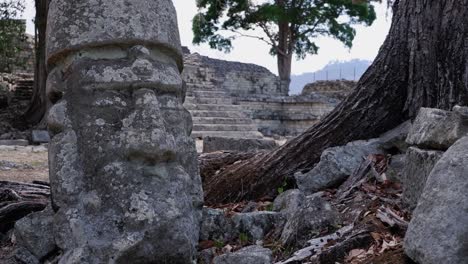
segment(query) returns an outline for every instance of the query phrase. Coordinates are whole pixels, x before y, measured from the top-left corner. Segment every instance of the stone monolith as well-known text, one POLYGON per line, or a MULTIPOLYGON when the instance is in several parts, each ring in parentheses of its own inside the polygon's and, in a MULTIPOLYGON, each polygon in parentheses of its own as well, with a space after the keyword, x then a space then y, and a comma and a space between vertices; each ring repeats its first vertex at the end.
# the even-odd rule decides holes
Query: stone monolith
POLYGON ((63 253, 60 263, 192 263, 196 252, 203 199, 195 146, 190 136, 192 125, 190 113, 182 106, 185 95, 185 89, 181 78, 182 58, 176 14, 171 0, 66 0, 50 2, 47 34, 48 95, 54 104, 49 113, 48 123, 51 136, 49 159, 54 216, 55 240, 63 253))

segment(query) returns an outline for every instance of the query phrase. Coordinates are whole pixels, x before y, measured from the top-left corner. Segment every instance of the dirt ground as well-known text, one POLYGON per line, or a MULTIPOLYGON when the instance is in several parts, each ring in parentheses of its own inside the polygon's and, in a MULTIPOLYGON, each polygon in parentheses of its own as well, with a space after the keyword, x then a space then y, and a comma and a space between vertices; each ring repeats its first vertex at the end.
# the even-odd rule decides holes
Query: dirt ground
POLYGON ((32 182, 36 180, 48 182, 48 151, 46 146, 28 146, 24 147, 18 146, 0 146, 0 181, 32 182))

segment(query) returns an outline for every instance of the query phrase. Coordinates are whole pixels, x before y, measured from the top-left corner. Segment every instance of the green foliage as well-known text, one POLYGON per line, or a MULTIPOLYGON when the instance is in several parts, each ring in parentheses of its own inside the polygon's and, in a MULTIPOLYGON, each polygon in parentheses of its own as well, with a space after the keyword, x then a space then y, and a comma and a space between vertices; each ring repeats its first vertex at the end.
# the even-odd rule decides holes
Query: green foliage
POLYGON ((214 246, 219 249, 223 248, 225 245, 225 243, 224 242, 219 240, 215 240, 214 242, 214 246))
POLYGON ((23 0, 3 0, 0 4, 0 71, 7 71, 11 70, 11 67, 20 63, 16 58, 16 57, 20 50, 20 43, 24 41, 25 23, 21 20, 16 19, 24 10, 25 6, 23 0))
POLYGON ((352 0, 234 0, 196 0, 200 11, 193 20, 194 44, 207 43, 212 48, 229 52, 232 47, 232 39, 241 36, 255 38, 271 45, 271 55, 290 55, 294 54, 299 58, 305 58, 307 54, 316 54, 319 48, 314 41, 318 36, 331 36, 343 42, 347 47, 351 47, 356 32, 352 25, 360 24, 371 25, 376 18, 373 2, 380 2, 380 0, 357 1, 352 0), (245 33, 250 30, 261 29, 265 35, 261 36, 257 34, 250 35, 245 33))

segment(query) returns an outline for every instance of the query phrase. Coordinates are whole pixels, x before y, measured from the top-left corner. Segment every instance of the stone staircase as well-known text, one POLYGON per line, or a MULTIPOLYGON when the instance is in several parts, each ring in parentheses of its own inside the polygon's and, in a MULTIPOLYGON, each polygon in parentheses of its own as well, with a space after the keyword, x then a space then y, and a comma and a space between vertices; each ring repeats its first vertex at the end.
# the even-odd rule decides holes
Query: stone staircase
POLYGON ((30 77, 25 77, 21 79, 18 79, 15 83, 15 88, 12 100, 14 102, 30 101, 33 95, 33 92, 34 80, 32 76, 30 77))
POLYGON ((193 128, 192 137, 197 138, 202 138, 206 136, 241 138, 261 138, 264 136, 258 130, 257 126, 253 122, 242 109, 242 106, 233 104, 233 100, 229 94, 225 91, 218 89, 212 85, 208 85, 203 87, 198 87, 189 85, 184 106, 189 110, 192 115, 193 121, 193 128))

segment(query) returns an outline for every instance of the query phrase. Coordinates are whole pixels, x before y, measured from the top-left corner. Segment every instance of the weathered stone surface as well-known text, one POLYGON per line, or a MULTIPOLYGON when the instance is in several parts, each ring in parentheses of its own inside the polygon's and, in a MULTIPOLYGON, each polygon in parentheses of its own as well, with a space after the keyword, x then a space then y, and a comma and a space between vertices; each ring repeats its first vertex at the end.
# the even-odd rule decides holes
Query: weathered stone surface
POLYGON ((273 210, 277 212, 280 212, 286 215, 287 218, 291 217, 296 211, 300 209, 306 198, 304 194, 299 190, 297 189, 292 189, 294 190, 289 190, 283 193, 276 197, 273 204, 273 210))
POLYGON ((223 210, 218 209, 204 208, 203 211, 203 216, 201 225, 200 236, 200 240, 206 240, 227 241, 231 240, 236 234, 234 227, 234 224, 231 218, 227 218, 223 210))
POLYGON ((250 246, 241 249, 233 253, 229 253, 215 257, 213 261, 214 264, 269 264, 273 263, 272 251, 268 249, 258 246, 250 246))
POLYGON ((361 164, 365 157, 372 154, 395 154, 406 149, 405 139, 409 130, 409 123, 405 122, 397 127, 383 134, 378 138, 365 141, 362 140, 351 142, 344 146, 333 147, 325 150, 322 154, 320 161, 311 171, 303 173, 299 171, 294 175, 299 189, 308 195, 327 188, 335 187, 344 182, 361 164))
POLYGON ((380 148, 387 151, 392 152, 391 154, 401 153, 405 153, 407 148, 408 148, 408 144, 406 143, 406 139, 412 127, 411 121, 407 121, 393 129, 383 134, 378 139, 382 142, 380 148))
POLYGON ((408 144, 417 146, 421 148, 431 149, 446 150, 459 139, 468 133, 468 126, 466 121, 462 114, 462 108, 454 108, 461 110, 452 112, 439 109, 425 108, 421 108, 414 122, 410 132, 407 138, 407 142, 408 144))
POLYGON ((328 202, 324 201, 321 197, 315 196, 308 196, 299 210, 296 211, 288 220, 283 230, 281 237, 281 242, 286 246, 302 246, 310 239, 320 234, 321 230, 325 228, 336 226, 338 225, 340 221, 338 213, 334 210, 328 202))
POLYGON ((194 141, 190 137, 192 124, 189 112, 182 106, 185 90, 180 74, 181 56, 175 11, 170 0, 145 1, 141 0, 122 0, 107 2, 85 1, 52 1, 49 12, 47 61, 50 71, 47 84, 48 98, 62 98, 51 108, 48 121, 52 136, 49 153, 51 189, 55 211, 55 241, 64 253, 59 263, 147 263, 154 262, 190 264, 194 259, 199 236, 199 224, 202 213, 202 193, 194 141))
POLYGON ((273 149, 278 146, 274 140, 260 139, 231 138, 223 137, 204 137, 203 142, 203 152, 207 153, 212 152, 224 150, 227 151, 234 151, 245 152, 261 150, 269 150, 273 149))
POLYGON ((30 143, 26 140, 22 139, 18 139, 16 140, 0 140, 0 145, 7 146, 28 146, 29 144, 30 143))
POLYGON ((427 178, 435 165, 442 156, 444 151, 424 150, 414 147, 410 147, 407 152, 406 156, 405 167, 402 180, 403 191, 403 195, 402 199, 404 204, 410 208, 411 210, 415 208, 426 184, 427 178))
POLYGON ((406 154, 399 154, 397 155, 391 156, 390 162, 388 165, 387 171, 385 172, 387 179, 393 182, 401 183, 403 180, 404 173, 406 160, 406 154))
POLYGON ((33 130, 32 133, 32 142, 35 143, 39 143, 37 144, 43 143, 47 143, 50 141, 50 137, 48 131, 40 130, 33 130))
POLYGON ((213 260, 216 255, 216 248, 214 247, 211 248, 203 250, 198 253, 198 263, 201 264, 211 264, 213 260))
POLYGON ((44 211, 33 213, 23 218, 15 223, 15 235, 19 244, 21 245, 34 255, 37 259, 41 259, 53 251, 56 247, 52 230, 53 230, 53 219, 54 213, 49 205, 44 211))
POLYGON ((362 162, 364 157, 366 157, 371 154, 383 153, 383 151, 379 149, 381 142, 377 139, 373 139, 368 141, 357 141, 349 143, 344 146, 335 147, 327 149, 322 153, 320 161, 311 171, 304 173, 299 172, 295 174, 296 181, 299 189, 307 195, 311 194, 324 189, 337 186, 346 180, 346 178, 356 170, 362 162))
POLYGON ((245 213, 240 213, 233 216, 233 221, 238 234, 242 233, 246 235, 250 240, 254 242, 258 240, 262 240, 268 233, 276 228, 281 228, 284 223, 284 218, 282 214, 276 212, 264 211, 257 211, 259 212, 245 213))
MULTIPOLYGON (((132 45, 136 43, 144 43, 149 46, 158 46, 168 48, 177 55, 174 60, 182 67, 182 54, 178 29, 176 12, 171 0, 146 1, 142 0, 118 0, 110 2, 104 1, 84 0, 82 1, 58 1, 50 6, 49 15, 52 19, 48 20, 48 35, 47 55, 49 59, 56 59, 59 55, 72 50, 80 50, 90 47, 103 46, 111 44, 118 45, 132 45)), ((105 54, 106 50, 97 51, 105 54)), ((112 57, 112 54, 106 53, 112 57)))
POLYGON ((14 254, 14 258, 15 262, 12 263, 25 264, 40 264, 40 262, 38 258, 36 257, 29 251, 25 248, 21 247, 19 247, 15 250, 14 254))
POLYGON ((468 257, 468 152, 468 137, 463 137, 454 144, 442 157, 437 163, 433 169, 427 180, 426 185, 414 213, 406 234, 404 247, 407 255, 419 263, 429 264, 450 263, 467 263, 468 257))

